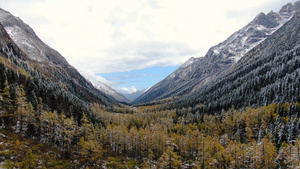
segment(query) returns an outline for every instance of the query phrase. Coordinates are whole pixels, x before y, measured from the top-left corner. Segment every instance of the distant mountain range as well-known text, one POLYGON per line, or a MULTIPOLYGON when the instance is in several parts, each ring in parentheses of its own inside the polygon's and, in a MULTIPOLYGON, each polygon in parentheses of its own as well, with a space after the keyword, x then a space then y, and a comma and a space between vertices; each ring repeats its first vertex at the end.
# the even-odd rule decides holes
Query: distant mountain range
POLYGON ((267 14, 261 13, 256 16, 254 20, 240 30, 236 32, 223 42, 211 48, 204 57, 190 59, 162 81, 158 83, 134 101, 133 101, 134 104, 151 102, 174 97, 187 95, 196 91, 205 85, 221 77, 222 73, 228 70, 237 63, 240 59, 244 57, 246 53, 269 37, 271 35, 289 20, 290 20, 295 13, 300 10, 300 3, 299 1, 294 4, 290 3, 282 7, 282 9, 277 13, 273 11, 267 14))
POLYGON ((142 90, 140 90, 133 92, 128 93, 124 92, 122 94, 121 90, 120 93, 128 99, 129 99, 130 102, 128 103, 130 103, 139 97, 143 94, 152 87, 149 87, 149 88, 142 90))

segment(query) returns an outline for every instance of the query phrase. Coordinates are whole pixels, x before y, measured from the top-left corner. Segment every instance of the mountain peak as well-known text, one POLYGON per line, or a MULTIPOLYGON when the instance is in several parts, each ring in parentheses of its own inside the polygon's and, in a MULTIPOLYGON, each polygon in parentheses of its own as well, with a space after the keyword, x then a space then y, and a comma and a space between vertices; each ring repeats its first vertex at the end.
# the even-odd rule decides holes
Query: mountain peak
POLYGON ((265 13, 261 12, 254 20, 254 23, 260 25, 264 26, 266 28, 274 28, 278 26, 280 24, 277 21, 277 19, 279 15, 273 12, 270 12, 267 16, 265 13))
POLYGON ((296 1, 298 2, 293 3, 295 4, 289 3, 283 6, 279 12, 279 13, 283 18, 288 19, 292 17, 296 12, 300 10, 300 1, 296 1))
POLYGON ((220 77, 223 73, 236 63, 248 52, 263 41, 277 30, 293 16, 299 8, 298 9, 299 3, 295 3, 295 5, 289 4, 286 5, 282 8, 280 14, 272 11, 267 14, 260 12, 254 19, 254 20, 238 31, 233 34, 224 41, 215 46, 211 47, 204 57, 190 59, 182 65, 170 75, 161 81, 136 100, 135 103, 149 102, 172 97, 185 95, 198 89, 220 77))
MULTIPOLYGON (((22 53, 22 58, 17 58, 20 59, 31 67, 34 68, 43 73, 43 75, 54 83, 58 82, 61 84, 65 84, 66 90, 78 98, 83 100, 87 100, 92 102, 96 102, 102 104, 109 104, 116 103, 115 99, 99 91, 89 82, 72 66, 71 66, 61 54, 44 43, 35 33, 33 29, 19 18, 14 16, 10 13, 0 8, 0 23, 3 27, 8 36, 7 36, 9 40, 13 42, 13 43, 8 42, 7 44, 11 46, 17 46, 10 50, 19 50, 17 51, 5 51, 12 53, 22 53)), ((6 39, 2 39, 3 42, 6 39)), ((1 50, 5 50, 5 45, 4 49, 1 50)), ((1 46, 1 39, 0 44, 1 46)))
POLYGON ((20 48, 27 54, 29 60, 30 59, 38 63, 39 64, 47 65, 51 64, 51 66, 57 66, 59 65, 63 67, 69 65, 64 57, 59 54, 58 52, 51 48, 47 45, 37 36, 32 28, 21 20, 20 18, 14 16, 10 13, 9 12, 2 9, 0 9, 0 21, 9 35, 12 39, 18 46, 20 48))
POLYGON ((195 62, 197 59, 195 57, 191 57, 191 58, 179 67, 184 68, 195 62))

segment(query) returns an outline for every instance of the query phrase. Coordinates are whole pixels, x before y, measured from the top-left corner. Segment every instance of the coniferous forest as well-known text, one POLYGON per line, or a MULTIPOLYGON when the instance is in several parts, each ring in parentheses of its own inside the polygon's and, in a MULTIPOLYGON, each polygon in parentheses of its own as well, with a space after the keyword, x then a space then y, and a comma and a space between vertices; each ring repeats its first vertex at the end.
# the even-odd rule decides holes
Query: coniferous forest
POLYGON ((73 79, 62 70, 52 68, 54 73, 50 76, 39 64, 26 60, 26 55, 13 43, 0 24, 0 168, 109 168, 113 169, 142 168, 157 169, 164 168, 169 169, 214 168, 219 169, 236 168, 299 168, 300 164, 300 68, 300 40, 300 13, 298 12, 290 21, 263 42, 246 54, 244 58, 216 80, 188 94, 139 105, 132 105, 118 102, 114 99, 104 96, 101 92, 94 94, 94 90, 88 82, 80 75, 79 80, 73 79))
POLYGON ((27 64, 2 56, 1 61, 1 90, 0 94, 2 110, 0 124, 1 128, 0 143, 1 165, 6 168, 99 168, 103 167, 112 168, 132 168, 136 167, 143 168, 277 168, 294 168, 299 165, 300 149, 299 131, 300 125, 299 114, 300 106, 298 102, 272 104, 256 108, 247 107, 241 111, 233 108, 216 113, 204 112, 198 112, 199 108, 187 108, 165 109, 164 102, 146 106, 135 107, 123 105, 117 105, 110 107, 98 104, 88 104, 74 98, 58 83, 53 83, 46 78, 37 70, 29 68, 27 64), (46 92, 49 96, 44 96, 46 92))

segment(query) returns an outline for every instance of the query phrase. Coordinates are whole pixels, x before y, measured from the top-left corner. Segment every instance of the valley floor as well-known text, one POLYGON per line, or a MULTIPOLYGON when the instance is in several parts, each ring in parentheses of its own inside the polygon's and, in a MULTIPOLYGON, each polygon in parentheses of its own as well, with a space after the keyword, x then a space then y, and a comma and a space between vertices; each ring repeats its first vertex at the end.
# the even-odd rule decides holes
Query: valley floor
POLYGON ((141 168, 296 168, 300 163, 300 140, 298 140, 300 123, 298 115, 299 109, 299 104, 273 104, 256 109, 248 108, 242 111, 238 111, 233 109, 212 115, 195 113, 193 109, 169 110, 160 110, 160 105, 147 106, 135 108, 130 107, 122 108, 115 107, 116 113, 105 111, 101 106, 93 105, 93 113, 94 124, 89 120, 88 116, 84 114, 81 121, 81 125, 76 124, 72 117, 68 118, 55 112, 44 112, 37 122, 35 118, 29 121, 27 117, 22 121, 15 119, 15 123, 8 125, 2 124, 6 129, 0 129, 0 165, 5 168, 132 168, 136 167, 141 168), (16 130, 21 123, 25 124, 23 129, 16 130), (30 125, 35 125, 32 129, 30 125))

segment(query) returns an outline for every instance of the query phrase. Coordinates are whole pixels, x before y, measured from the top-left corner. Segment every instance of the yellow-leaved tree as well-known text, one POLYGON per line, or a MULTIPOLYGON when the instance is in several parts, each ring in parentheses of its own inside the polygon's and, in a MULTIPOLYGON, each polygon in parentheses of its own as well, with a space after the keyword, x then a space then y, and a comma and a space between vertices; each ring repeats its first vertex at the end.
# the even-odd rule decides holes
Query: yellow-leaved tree
POLYGON ((158 167, 161 168, 168 169, 179 168, 181 163, 180 156, 178 155, 177 154, 171 146, 169 146, 165 152, 163 154, 158 160, 158 167))

